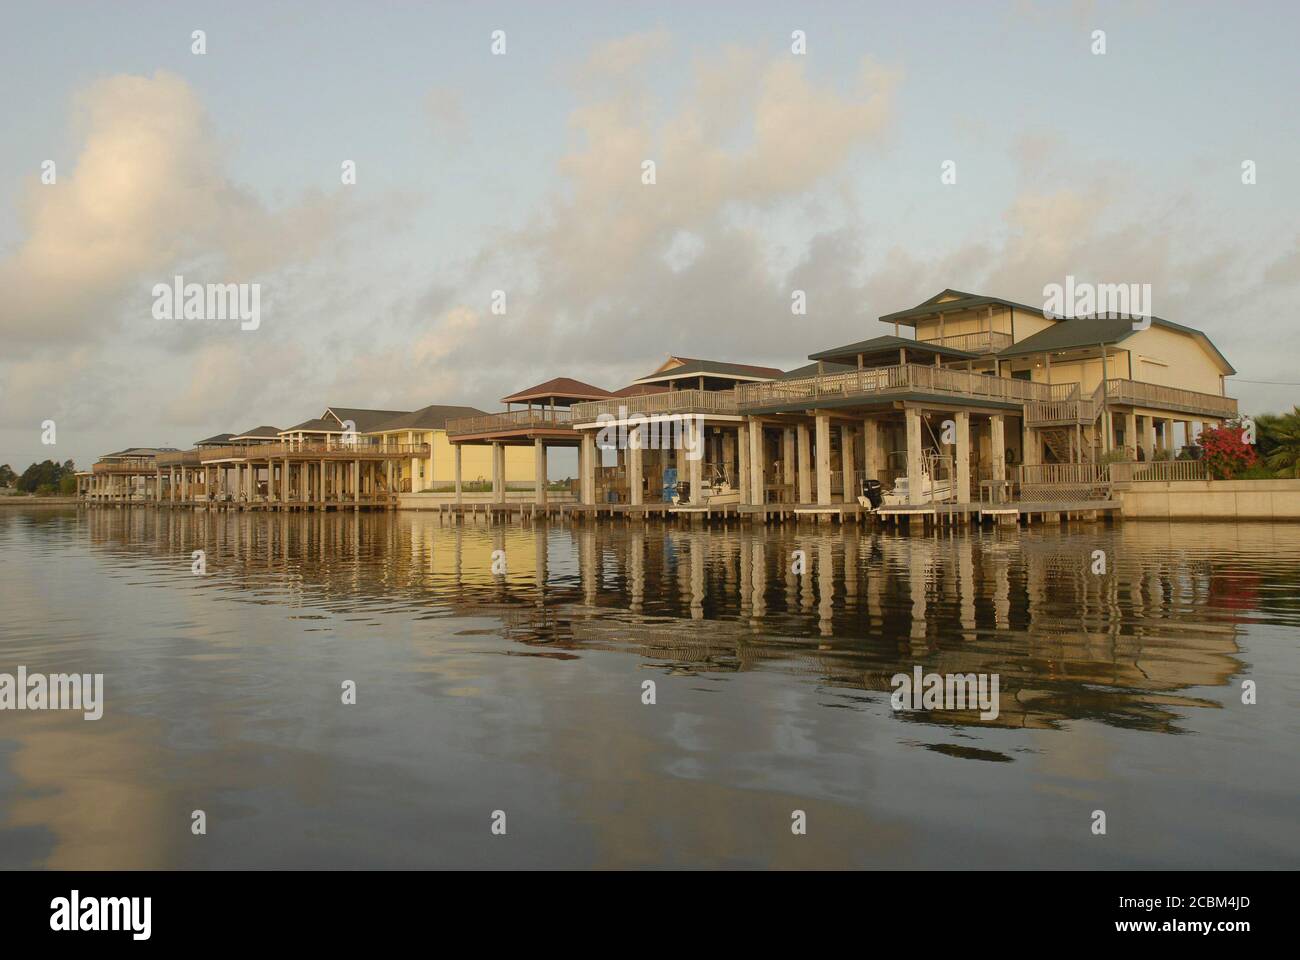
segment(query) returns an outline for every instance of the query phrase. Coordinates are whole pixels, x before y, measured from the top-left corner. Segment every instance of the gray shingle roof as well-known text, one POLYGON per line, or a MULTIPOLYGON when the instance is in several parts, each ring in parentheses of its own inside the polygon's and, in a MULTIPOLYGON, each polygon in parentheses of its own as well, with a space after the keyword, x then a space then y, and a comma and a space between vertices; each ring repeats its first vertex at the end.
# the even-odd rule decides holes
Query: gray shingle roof
POLYGON ((485 415, 484 411, 467 406, 433 404, 382 422, 376 426, 371 428, 369 432, 386 432, 400 430, 433 430, 444 429, 448 419, 466 418, 485 415))
POLYGON ((976 359, 979 355, 958 349, 910 339, 892 336, 881 336, 810 354, 808 359, 816 361, 837 358, 853 357, 860 353, 865 354, 896 353, 901 347, 913 352, 934 354, 955 359, 976 359))
MULTIPOLYGON (((997 357, 1008 358, 1043 352, 1053 352, 1097 346, 1101 344, 1112 345, 1120 343, 1138 331, 1134 327, 1134 321, 1128 318, 1088 317, 1077 317, 1058 321, 1049 327, 999 351, 997 357)), ((1198 330, 1156 317, 1151 317, 1151 325, 1173 330, 1193 337, 1203 344, 1230 374, 1236 372, 1205 334, 1198 330)))

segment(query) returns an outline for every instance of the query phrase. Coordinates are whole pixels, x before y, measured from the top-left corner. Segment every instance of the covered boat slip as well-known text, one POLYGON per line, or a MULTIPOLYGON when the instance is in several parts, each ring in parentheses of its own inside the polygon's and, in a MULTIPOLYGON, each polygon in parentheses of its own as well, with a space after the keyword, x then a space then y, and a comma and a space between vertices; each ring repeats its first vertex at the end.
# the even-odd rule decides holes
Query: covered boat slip
POLYGON ((266 443, 206 447, 159 459, 156 469, 159 504, 237 510, 282 510, 395 509, 397 504, 396 473, 401 461, 428 456, 428 444, 376 444, 357 437, 352 441, 266 443))

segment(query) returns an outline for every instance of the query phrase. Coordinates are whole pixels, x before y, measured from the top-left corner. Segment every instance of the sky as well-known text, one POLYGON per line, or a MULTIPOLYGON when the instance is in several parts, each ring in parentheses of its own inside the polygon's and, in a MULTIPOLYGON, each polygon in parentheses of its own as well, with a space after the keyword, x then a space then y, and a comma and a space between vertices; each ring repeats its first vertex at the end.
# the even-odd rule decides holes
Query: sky
POLYGON ((668 354, 792 368, 823 348, 892 331, 875 318, 952 288, 1037 304, 1051 282, 1150 283, 1155 315, 1204 330, 1239 372, 1228 388, 1249 414, 1287 409, 1300 400, 1293 308, 1300 285, 1300 139, 1296 125, 1298 4, 1278 2, 696 3, 0 3, 0 464, 74 459, 80 467, 123 446, 187 446, 211 434, 302 422, 330 405, 408 410, 438 402, 498 410, 501 396, 559 375, 614 389, 653 371, 668 354), (261 322, 156 317, 154 286, 185 282, 258 284, 261 322), (792 290, 806 291, 807 316, 791 315, 792 290))

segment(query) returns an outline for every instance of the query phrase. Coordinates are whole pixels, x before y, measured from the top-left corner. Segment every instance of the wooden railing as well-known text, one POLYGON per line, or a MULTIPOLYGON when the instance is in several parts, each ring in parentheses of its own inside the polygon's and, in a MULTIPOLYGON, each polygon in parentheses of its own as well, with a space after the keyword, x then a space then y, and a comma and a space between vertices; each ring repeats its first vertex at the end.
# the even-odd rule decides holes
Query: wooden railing
POLYGON ((144 459, 103 463, 98 462, 92 465, 92 473, 102 475, 136 475, 156 472, 157 466, 154 459, 144 459))
POLYGON ((405 444, 386 444, 359 436, 354 444, 337 439, 326 442, 293 442, 228 446, 203 448, 198 453, 202 462, 237 459, 263 460, 290 457, 314 457, 323 459, 380 458, 428 458, 430 448, 428 443, 405 444))
POLYGON ((1050 384, 1053 399, 1045 401, 1035 401, 1025 405, 1025 424, 1031 426, 1061 425, 1068 424, 1090 424, 1095 420, 1100 409, 1101 397, 1100 388, 1089 398, 1082 397, 1079 383, 1050 384))
POLYGON ((1227 419, 1235 418, 1238 413, 1237 400, 1229 397, 1172 387, 1124 379, 1111 379, 1106 382, 1108 401, 1150 407, 1159 410, 1168 410, 1199 414, 1227 419))
POLYGON ((1054 386, 1031 381, 1004 378, 945 367, 920 364, 902 364, 792 380, 782 380, 740 385, 734 389, 740 409, 787 405, 808 406, 819 400, 864 397, 916 391, 1021 404, 1033 401, 1049 401, 1053 399, 1054 386))
POLYGON ((1031 464, 1019 465, 1013 468, 1013 478, 1018 488, 1019 499, 1034 502, 1066 503, 1105 500, 1110 498, 1111 475, 1108 464, 1084 463, 1031 464))
POLYGON ((585 423, 595 422, 602 414, 617 418, 637 414, 651 416, 663 414, 737 414, 739 410, 735 392, 731 389, 714 391, 695 389, 683 389, 630 397, 578 403, 572 407, 574 422, 585 423))
POLYGON ((979 331, 979 332, 923 339, 918 342, 943 346, 974 353, 987 352, 995 352, 1011 345, 1014 341, 1010 334, 997 331, 979 331))
POLYGON ((1120 482, 1204 480, 1209 478, 1207 466, 1203 460, 1180 460, 1156 461, 1129 461, 1115 462, 1110 465, 1112 481, 1120 482))
POLYGON ((160 454, 156 457, 156 465, 164 469, 176 466, 196 466, 200 463, 199 450, 180 451, 160 454))
POLYGON ((446 423, 446 433, 451 436, 518 430, 534 427, 557 429, 566 429, 571 427, 573 416, 569 408, 532 408, 450 420, 446 423))

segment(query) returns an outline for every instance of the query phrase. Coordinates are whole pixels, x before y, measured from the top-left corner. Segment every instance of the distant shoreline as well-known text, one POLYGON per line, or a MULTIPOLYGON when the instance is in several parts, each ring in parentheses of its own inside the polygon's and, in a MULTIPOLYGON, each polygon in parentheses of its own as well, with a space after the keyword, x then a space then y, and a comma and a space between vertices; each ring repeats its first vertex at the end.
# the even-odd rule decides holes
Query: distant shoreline
POLYGON ((40 506, 44 505, 59 506, 75 505, 79 502, 76 496, 38 496, 9 495, 0 497, 0 507, 9 506, 40 506))

